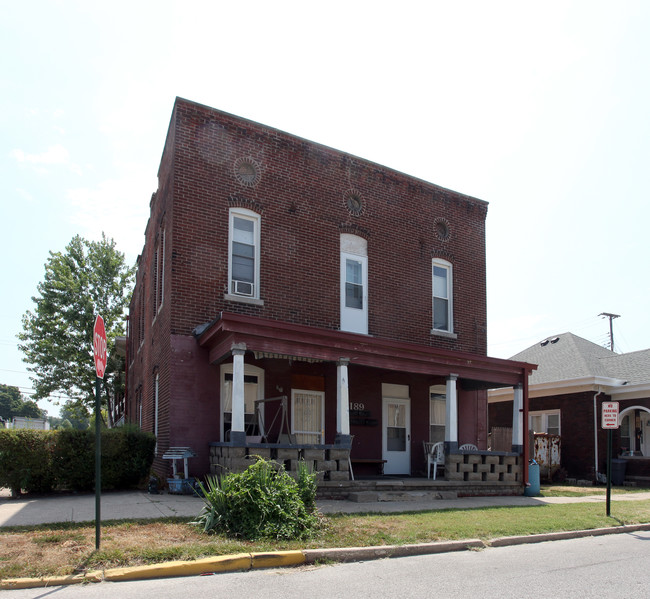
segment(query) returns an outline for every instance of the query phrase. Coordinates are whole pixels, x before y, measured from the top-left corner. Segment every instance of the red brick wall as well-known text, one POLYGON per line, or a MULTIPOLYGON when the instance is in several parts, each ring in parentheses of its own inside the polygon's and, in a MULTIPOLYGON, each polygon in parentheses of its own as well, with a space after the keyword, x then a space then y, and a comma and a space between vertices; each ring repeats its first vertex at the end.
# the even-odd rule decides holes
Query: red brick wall
POLYGON ((178 100, 171 125, 175 139, 173 160, 164 159, 161 174, 165 178, 167 165, 173 165, 173 208, 167 204, 174 214, 172 246, 172 290, 174 309, 170 322, 173 334, 189 334, 195 326, 213 320, 221 309, 331 329, 339 329, 339 241, 341 232, 356 233, 368 240, 369 302, 369 334, 482 354, 486 352, 485 225, 486 207, 484 203, 313 143, 198 105, 178 100), (228 270, 228 211, 231 206, 244 206, 261 214, 261 295, 263 308, 224 300, 228 270), (454 267, 454 327, 458 340, 432 336, 431 257, 447 258, 454 267), (233 173, 236 159, 250 156, 261 165, 261 178, 255 187, 242 186, 233 173), (344 195, 350 189, 358 190, 364 201, 363 215, 352 216, 345 205, 344 195), (436 219, 447 220, 451 238, 442 242, 434 232, 436 219))
MULTIPOLYGON (((158 175, 159 187, 153 197, 130 313, 128 396, 127 417, 137 423, 136 396, 143 394, 143 430, 154 430, 153 378, 159 373, 159 454, 171 445, 197 445, 200 470, 207 462, 205 441, 219 440, 219 373, 197 346, 192 335, 193 328, 217 318, 222 310, 336 330, 340 327, 340 234, 353 233, 368 241, 369 335, 480 354, 486 354, 485 203, 323 146, 199 105, 179 99, 174 109, 158 175), (248 207, 261 216, 261 307, 227 300, 228 244, 229 207, 248 207), (432 258, 443 258, 453 264, 453 322, 457 340, 432 334, 432 258), (155 250, 163 228, 165 232, 164 301, 156 314, 155 250), (255 186, 244 185, 235 177, 235 160, 249 156, 261 166, 261 177, 255 186), (346 206, 346 192, 356 190, 363 200, 363 213, 353 216, 346 206), (450 236, 443 240, 435 231, 438 222, 448 225, 450 236)), ((336 368, 332 365, 307 368, 294 363, 290 370, 323 377, 327 395, 326 412, 327 442, 333 442, 336 417, 336 368)), ((390 382, 422 386, 412 410, 428 409, 428 380, 391 373, 390 382)), ((354 389, 358 396, 376 404, 377 418, 381 422, 381 392, 374 372, 368 371, 367 386, 354 389)), ((381 437, 376 437, 377 430, 355 430, 355 446, 364 439, 363 452, 381 454, 381 437)), ((291 380, 280 370, 266 370, 267 396, 277 395, 276 385, 290 390, 291 380)), ((413 421, 413 438, 428 438, 428 420, 418 418, 413 421)), ((155 463, 158 470, 169 466, 158 458, 155 463)), ((420 450, 415 446, 413 456, 416 469, 420 450)))

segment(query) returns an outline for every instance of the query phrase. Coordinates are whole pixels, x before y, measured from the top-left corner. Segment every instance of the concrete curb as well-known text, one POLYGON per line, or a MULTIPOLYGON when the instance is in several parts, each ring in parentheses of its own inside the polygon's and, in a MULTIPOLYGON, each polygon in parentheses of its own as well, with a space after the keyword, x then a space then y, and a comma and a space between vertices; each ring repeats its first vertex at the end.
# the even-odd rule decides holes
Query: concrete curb
POLYGON ((642 530, 650 530, 650 523, 584 530, 559 532, 496 538, 488 541, 473 539, 406 545, 402 545, 304 550, 257 553, 246 553, 206 558, 192 561, 177 561, 145 566, 112 569, 59 577, 3 579, 0 583, 0 590, 22 589, 107 581, 117 582, 169 577, 176 577, 250 570, 257 568, 276 568, 323 562, 348 562, 443 553, 492 547, 500 547, 612 534, 630 533, 642 530))
POLYGON ((307 550, 303 551, 306 563, 326 562, 331 561, 341 562, 364 561, 378 559, 442 553, 485 547, 484 542, 479 539, 467 539, 469 540, 451 541, 405 545, 395 545, 347 548, 338 548, 307 550))

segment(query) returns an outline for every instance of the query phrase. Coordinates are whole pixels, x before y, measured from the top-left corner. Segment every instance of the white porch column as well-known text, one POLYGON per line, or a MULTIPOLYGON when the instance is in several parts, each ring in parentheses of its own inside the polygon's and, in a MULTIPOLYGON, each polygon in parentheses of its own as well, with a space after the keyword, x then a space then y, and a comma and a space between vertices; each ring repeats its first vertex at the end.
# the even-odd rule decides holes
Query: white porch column
POLYGON ((523 449, 523 428, 523 388, 521 384, 514 386, 513 405, 512 434, 512 451, 516 453, 521 453, 523 449))
POLYGON ((232 444, 245 445, 245 416, 244 381, 244 356, 246 349, 245 344, 235 344, 232 346, 233 364, 232 406, 232 419, 230 435, 230 440, 232 444))
POLYGON ((446 384, 446 403, 445 426, 445 450, 447 454, 452 453, 458 450, 458 424, 457 401, 457 383, 458 375, 450 374, 447 379, 446 384))
POLYGON ((337 364, 337 424, 335 444, 347 444, 351 441, 350 434, 349 403, 348 370, 349 358, 341 358, 337 364))

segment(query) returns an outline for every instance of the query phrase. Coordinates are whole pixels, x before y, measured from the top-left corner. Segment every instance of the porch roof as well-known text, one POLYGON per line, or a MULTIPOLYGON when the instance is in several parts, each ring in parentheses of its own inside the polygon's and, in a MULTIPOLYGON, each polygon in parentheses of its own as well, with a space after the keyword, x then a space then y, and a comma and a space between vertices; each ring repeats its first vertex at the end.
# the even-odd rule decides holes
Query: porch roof
POLYGON ((230 356, 233 346, 244 344, 247 350, 301 359, 337 362, 342 359, 350 359, 350 365, 359 365, 412 373, 445 376, 453 374, 467 381, 473 381, 478 388, 492 388, 526 383, 529 373, 537 367, 528 363, 488 357, 483 355, 446 350, 418 344, 319 328, 233 313, 221 312, 216 320, 196 328, 194 333, 200 346, 208 349, 210 363, 219 363, 230 356))

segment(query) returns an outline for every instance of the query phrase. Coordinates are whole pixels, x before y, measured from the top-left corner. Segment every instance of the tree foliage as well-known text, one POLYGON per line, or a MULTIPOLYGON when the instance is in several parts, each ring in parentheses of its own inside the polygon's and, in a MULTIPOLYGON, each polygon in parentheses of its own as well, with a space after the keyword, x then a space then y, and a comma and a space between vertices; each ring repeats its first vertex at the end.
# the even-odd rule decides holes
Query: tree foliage
POLYGON ((104 398, 112 393, 116 377, 123 362, 114 352, 115 337, 125 333, 125 316, 133 284, 134 268, 126 265, 124 255, 116 249, 114 241, 103 235, 101 241, 89 241, 77 235, 72 239, 63 252, 51 252, 45 266, 45 277, 37 286, 38 295, 32 298, 35 304, 33 311, 28 310, 22 318, 23 330, 18 336, 21 342, 18 347, 23 351, 35 390, 34 399, 47 398, 55 393, 66 395, 81 405, 93 406, 95 390, 95 370, 92 349, 92 334, 96 315, 101 314, 105 323, 109 352, 108 362, 103 382, 104 398))
POLYGON ((18 387, 2 384, 0 384, 0 418, 9 421, 16 417, 41 418, 45 416, 44 412, 39 408, 35 401, 29 400, 25 400, 22 396, 18 387))

